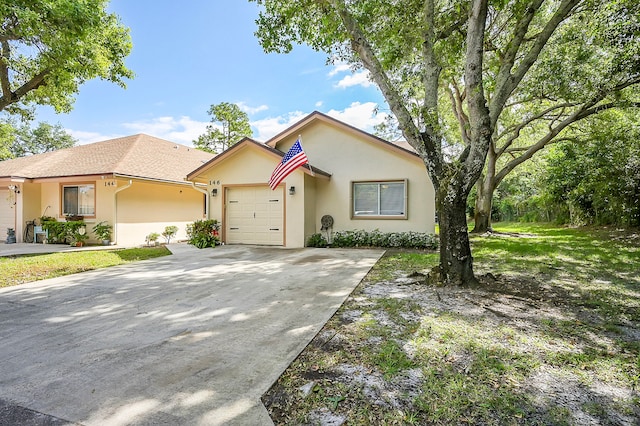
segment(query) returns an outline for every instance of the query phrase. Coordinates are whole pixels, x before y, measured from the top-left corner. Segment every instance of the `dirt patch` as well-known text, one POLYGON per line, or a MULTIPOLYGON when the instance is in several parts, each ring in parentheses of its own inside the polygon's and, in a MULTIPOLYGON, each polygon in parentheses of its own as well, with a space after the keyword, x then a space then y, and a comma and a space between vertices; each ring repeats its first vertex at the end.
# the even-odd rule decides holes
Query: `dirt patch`
MULTIPOLYGON (((475 288, 432 287, 425 284, 423 271, 412 271, 390 280, 380 281, 365 279, 343 306, 262 399, 275 424, 339 425, 346 424, 495 424, 638 425, 640 416, 640 353, 637 338, 640 327, 637 314, 623 311, 614 319, 587 300, 582 292, 557 277, 536 276, 486 275, 475 288)), ((629 310, 635 309, 640 296, 634 291, 629 310)))

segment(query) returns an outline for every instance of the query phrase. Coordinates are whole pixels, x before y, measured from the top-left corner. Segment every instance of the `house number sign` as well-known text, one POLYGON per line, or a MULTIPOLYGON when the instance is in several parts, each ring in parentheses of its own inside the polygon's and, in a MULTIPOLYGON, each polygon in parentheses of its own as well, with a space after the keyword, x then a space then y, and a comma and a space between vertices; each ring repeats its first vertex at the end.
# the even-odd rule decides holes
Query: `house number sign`
POLYGON ((112 180, 108 181, 104 181, 104 186, 107 187, 115 187, 117 186, 117 182, 115 180, 112 180))

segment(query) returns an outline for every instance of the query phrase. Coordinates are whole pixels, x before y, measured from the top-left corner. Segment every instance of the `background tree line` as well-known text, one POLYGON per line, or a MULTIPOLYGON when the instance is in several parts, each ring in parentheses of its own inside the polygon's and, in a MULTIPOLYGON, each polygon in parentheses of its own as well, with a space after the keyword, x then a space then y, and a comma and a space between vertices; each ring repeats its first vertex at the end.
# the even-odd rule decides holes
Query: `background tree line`
MULTIPOLYGON (((495 191, 491 217, 496 221, 539 221, 578 225, 611 225, 623 227, 640 227, 640 112, 633 110, 609 111, 584 123, 583 127, 572 132, 547 150, 540 153, 531 161, 517 169, 502 181, 495 191)), ((473 217, 477 194, 474 190, 468 200, 468 214, 473 217)))
POLYGON ((30 155, 38 154, 75 146, 77 142, 60 124, 52 125, 46 122, 40 122, 37 126, 33 127, 28 123, 24 123, 18 126, 14 121, 8 121, 0 122, 0 161, 30 155))

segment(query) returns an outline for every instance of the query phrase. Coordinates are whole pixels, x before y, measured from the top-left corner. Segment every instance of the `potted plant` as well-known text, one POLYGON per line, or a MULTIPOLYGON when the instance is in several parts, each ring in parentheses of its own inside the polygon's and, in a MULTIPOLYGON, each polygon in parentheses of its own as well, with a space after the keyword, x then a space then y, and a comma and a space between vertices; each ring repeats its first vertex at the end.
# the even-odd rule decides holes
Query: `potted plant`
POLYGON ((105 221, 101 221, 93 227, 93 231, 96 236, 98 240, 102 241, 102 245, 106 246, 110 244, 111 234, 112 230, 112 226, 105 221))
POLYGON ((81 247, 85 244, 84 243, 88 238, 88 236, 86 232, 86 228, 83 226, 81 226, 73 233, 72 238, 72 245, 74 245, 77 247, 81 247))
POLYGON ((157 245, 157 241, 160 236, 161 235, 155 232, 153 232, 146 236, 146 242, 148 246, 151 246, 151 243, 153 243, 153 245, 157 245))

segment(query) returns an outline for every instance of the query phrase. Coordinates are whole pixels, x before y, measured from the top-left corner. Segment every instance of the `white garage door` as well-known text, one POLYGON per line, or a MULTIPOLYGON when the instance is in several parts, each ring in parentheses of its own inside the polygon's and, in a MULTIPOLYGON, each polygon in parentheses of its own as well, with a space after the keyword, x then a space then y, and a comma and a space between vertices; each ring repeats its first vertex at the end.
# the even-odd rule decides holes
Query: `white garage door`
POLYGON ((284 245, 284 191, 281 187, 273 191, 268 186, 248 187, 226 188, 226 211, 225 238, 227 244, 284 245))
POLYGON ((7 234, 7 228, 15 228, 15 215, 13 205, 13 197, 9 198, 10 190, 0 190, 0 241, 5 242, 7 234))

